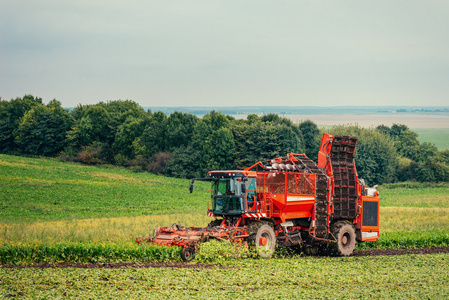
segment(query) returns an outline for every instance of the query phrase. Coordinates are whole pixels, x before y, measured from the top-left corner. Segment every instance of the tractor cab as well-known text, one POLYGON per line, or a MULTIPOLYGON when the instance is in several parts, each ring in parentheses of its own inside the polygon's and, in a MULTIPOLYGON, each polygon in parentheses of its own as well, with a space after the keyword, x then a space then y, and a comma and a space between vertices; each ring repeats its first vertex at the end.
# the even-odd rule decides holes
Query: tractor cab
POLYGON ((247 178, 242 172, 225 172, 221 171, 219 172, 210 172, 209 175, 211 178, 211 200, 208 205, 208 213, 210 213, 218 216, 231 215, 240 215, 246 212, 247 203, 246 184, 247 178))
POLYGON ((257 200, 256 179, 256 172, 240 171, 212 171, 208 174, 210 178, 192 179, 190 190, 193 191, 193 181, 211 181, 211 199, 208 203, 208 207, 207 211, 209 216, 219 216, 223 217, 228 216, 237 216, 249 213, 256 213, 261 207, 261 203, 257 200))

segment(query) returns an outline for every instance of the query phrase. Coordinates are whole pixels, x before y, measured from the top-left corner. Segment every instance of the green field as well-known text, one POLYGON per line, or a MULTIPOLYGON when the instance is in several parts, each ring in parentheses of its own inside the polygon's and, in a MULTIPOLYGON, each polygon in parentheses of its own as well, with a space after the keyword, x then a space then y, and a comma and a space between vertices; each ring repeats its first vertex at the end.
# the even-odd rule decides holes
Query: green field
POLYGON ((446 299, 449 294, 447 263, 449 255, 445 254, 429 255, 381 256, 361 259, 356 257, 344 258, 320 258, 308 257, 284 259, 258 260, 249 260, 234 262, 232 266, 205 268, 150 268, 98 269, 0 269, 0 297, 10 295, 21 295, 20 298, 51 299, 68 297, 90 299, 211 299, 223 299, 227 298, 252 299, 350 299, 358 298, 367 299, 377 298, 418 299, 446 299))
MULTIPOLYGON (((189 180, 169 178, 147 173, 135 173, 125 169, 87 166, 70 163, 65 163, 52 159, 27 158, 14 156, 0 155, 0 243, 27 243, 126 242, 131 242, 137 237, 146 235, 153 228, 179 221, 186 226, 205 226, 210 220, 205 213, 209 197, 208 184, 204 182, 196 182, 194 194, 188 192, 189 180)), ((449 230, 449 186, 443 185, 437 188, 417 185, 397 184, 381 187, 381 229, 383 233, 381 241, 398 232, 408 235, 418 232, 428 235, 429 231, 439 236, 445 237, 444 231, 449 230)))
POLYGON ((413 129, 417 134, 418 132, 418 139, 421 143, 424 142, 429 142, 436 145, 440 150, 449 149, 449 128, 424 128, 420 129, 413 129))
MULTIPOLYGON (((196 182, 194 194, 188 193, 188 180, 168 178, 147 173, 134 173, 124 169, 86 166, 49 159, 28 158, 0 155, 0 263, 24 264, 74 262, 82 263, 179 261, 179 249, 149 246, 142 247, 135 244, 133 239, 146 235, 153 228, 179 221, 186 226, 203 226, 211 220, 204 215, 210 191, 207 183, 196 182)), ((244 298, 365 298, 369 297, 390 298, 447 298, 449 291, 447 269, 448 254, 361 257, 338 258, 332 257, 310 257, 279 251, 274 259, 267 260, 255 259, 244 250, 225 243, 208 243, 203 245, 194 262, 219 264, 215 267, 186 269, 172 268, 78 269, 0 269, 0 297, 19 296, 26 298, 57 298, 67 296, 82 298, 187 298, 192 297, 201 298, 238 296, 244 298)), ((359 243, 358 248, 414 248, 434 246, 449 246, 449 185, 426 187, 415 183, 380 186, 381 200, 381 237, 377 243, 359 243)))
POLYGON ((52 159, 37 159, 0 155, 0 219, 5 223, 68 220, 75 220, 91 218, 134 217, 146 215, 188 213, 197 213, 204 210, 204 195, 208 189, 207 185, 200 183, 196 185, 196 193, 192 194, 188 192, 189 181, 159 176, 147 173, 136 173, 123 169, 85 166, 60 162, 52 159))

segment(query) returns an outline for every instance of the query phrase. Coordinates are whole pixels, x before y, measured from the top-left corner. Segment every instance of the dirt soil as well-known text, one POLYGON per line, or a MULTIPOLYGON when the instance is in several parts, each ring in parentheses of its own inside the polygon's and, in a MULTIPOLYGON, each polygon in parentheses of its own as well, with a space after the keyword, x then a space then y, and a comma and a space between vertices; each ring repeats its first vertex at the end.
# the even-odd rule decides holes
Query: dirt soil
MULTIPOLYGON (((178 262, 151 263, 135 262, 131 262, 129 263, 116 263, 94 264, 71 263, 49 264, 21 265, 0 265, 1 268, 37 268, 41 269, 48 268, 103 268, 109 269, 116 268, 160 268, 164 267, 173 268, 230 268, 213 264, 194 264, 178 262)), ((449 247, 430 247, 432 248, 408 249, 384 249, 362 250, 357 250, 354 252, 354 256, 370 256, 393 255, 420 254, 426 254, 449 253, 449 247)))
POLYGON ((178 262, 159 262, 155 263, 135 262, 131 262, 127 263, 112 263, 96 264, 90 263, 86 264, 82 263, 69 263, 47 264, 21 265, 0 265, 0 267, 5 268, 37 268, 41 269, 48 268, 102 268, 110 269, 115 268, 161 268, 165 267, 170 268, 205 268, 222 267, 217 265, 211 264, 194 264, 178 262))
POLYGON ((430 248, 408 249, 384 249, 362 250, 357 250, 354 252, 354 256, 369 256, 390 255, 394 255, 417 254, 430 254, 445 253, 449 253, 449 247, 430 247, 430 248))

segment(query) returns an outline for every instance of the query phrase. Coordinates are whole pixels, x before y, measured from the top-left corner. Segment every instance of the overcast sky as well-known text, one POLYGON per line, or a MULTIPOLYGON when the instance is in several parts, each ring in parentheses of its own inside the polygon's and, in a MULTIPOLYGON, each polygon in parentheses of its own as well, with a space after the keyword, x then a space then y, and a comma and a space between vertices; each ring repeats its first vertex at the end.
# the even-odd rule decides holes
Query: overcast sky
POLYGON ((143 106, 199 106, 278 105, 299 106, 310 105, 327 106, 352 105, 449 105, 449 1, 359 1, 266 1, 200 0, 164 1, 136 0, 120 1, 0 0, 0 97, 7 100, 27 94, 42 97, 45 103, 56 97, 66 107, 120 99, 131 99, 143 106))

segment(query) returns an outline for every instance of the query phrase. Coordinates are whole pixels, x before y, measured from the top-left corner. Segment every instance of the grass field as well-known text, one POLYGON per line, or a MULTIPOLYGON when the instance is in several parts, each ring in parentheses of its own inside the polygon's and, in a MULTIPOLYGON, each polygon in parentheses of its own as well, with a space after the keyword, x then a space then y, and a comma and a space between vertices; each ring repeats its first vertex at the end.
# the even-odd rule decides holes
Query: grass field
MULTIPOLYGON (((188 180, 169 178, 146 173, 136 173, 123 169, 86 166, 49 159, 28 158, 0 155, 0 244, 21 243, 70 243, 87 242, 132 243, 136 237, 146 236, 154 228, 180 221, 184 226, 204 226, 211 220, 205 213, 207 202, 209 198, 208 183, 196 182, 194 194, 188 193, 188 180)), ((443 185, 436 188, 410 184, 397 184, 380 187, 381 198, 380 223, 382 234, 381 240, 385 240, 397 233, 408 235, 420 232, 427 236, 430 232, 446 241, 449 228, 449 185, 443 185)))
POLYGON ((196 192, 192 194, 188 193, 189 181, 185 180, 163 177, 147 173, 135 173, 124 169, 82 166, 77 164, 65 163, 50 159, 38 159, 0 155, 0 218, 3 223, 20 223, 65 220, 75 220, 91 218, 135 217, 145 215, 178 214, 197 213, 204 210, 204 196, 208 190, 208 185, 200 181, 196 186, 196 192))
MULTIPOLYGON (((179 261, 179 249, 150 246, 140 247, 133 242, 135 238, 147 235, 151 229, 178 221, 187 226, 203 226, 211 220, 204 214, 209 195, 207 182, 196 182, 194 194, 188 193, 188 180, 167 178, 146 173, 134 173, 123 169, 85 166, 48 159, 37 159, 0 155, 0 263, 59 263, 63 262, 96 263, 134 261, 150 262, 179 261)), ((310 257, 278 253, 274 259, 262 260, 248 257, 245 249, 237 249, 227 243, 204 243, 194 263, 216 263, 223 267, 183 269, 174 268, 76 269, 14 269, 0 268, 0 297, 45 298, 75 297, 80 298, 216 298, 234 297, 249 298, 365 298, 369 297, 390 298, 419 298, 442 299, 449 295, 447 271, 448 254, 360 257, 339 258, 333 257, 310 257)), ((377 243, 360 243, 358 248, 414 248, 434 246, 449 246, 449 186, 427 187, 417 184, 397 184, 380 186, 381 200, 380 216, 381 237, 377 243)))
MULTIPOLYGON (((440 150, 449 149, 449 128, 417 128, 412 130, 418 133, 418 139, 421 143, 424 142, 429 142, 436 145, 440 150)), ((446 127, 449 127, 449 123, 448 126, 446 127)))

